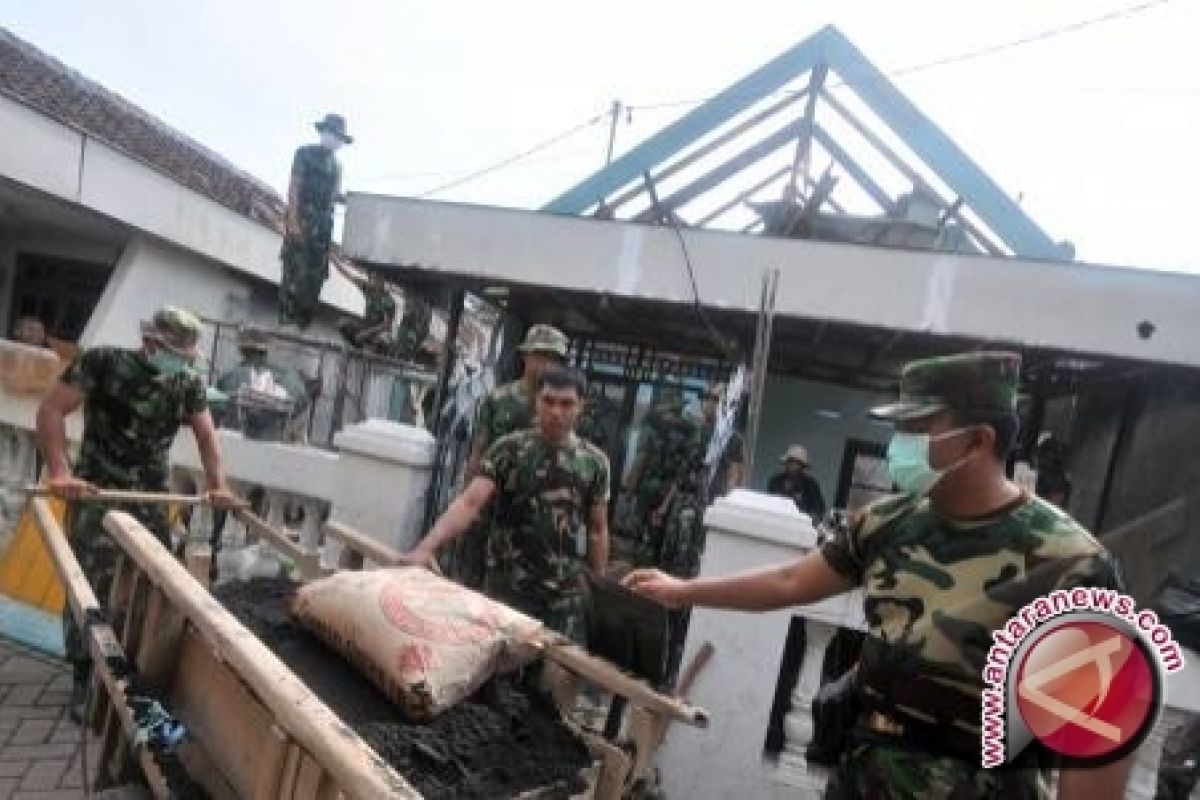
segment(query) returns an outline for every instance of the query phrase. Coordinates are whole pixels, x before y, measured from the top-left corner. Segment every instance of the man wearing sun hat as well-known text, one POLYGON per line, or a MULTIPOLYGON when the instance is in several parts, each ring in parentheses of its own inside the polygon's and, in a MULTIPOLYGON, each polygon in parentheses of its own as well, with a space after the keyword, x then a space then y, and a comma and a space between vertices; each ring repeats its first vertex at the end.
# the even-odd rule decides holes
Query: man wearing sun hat
POLYGON ((809 465, 809 458, 807 450, 803 445, 793 444, 780 459, 783 470, 770 478, 767 490, 769 494, 791 498, 800 511, 811 516, 814 521, 820 522, 825 515, 826 505, 819 483, 808 471, 809 465))
MULTIPOLYGON (((913 361, 902 370, 900 398, 871 412, 897 426, 888 450, 888 469, 900 493, 869 505, 820 549, 787 565, 726 577, 680 581, 652 570, 636 571, 625 579, 630 587, 671 607, 700 605, 761 612, 814 602, 862 586, 868 629, 850 686, 861 708, 828 786, 825 798, 956 798, 1047 798, 1049 752, 1035 744, 1002 769, 988 770, 980 767, 980 732, 983 667, 993 637, 1023 606, 1055 589, 1083 587, 1121 588, 1117 567, 1102 545, 1066 514, 1016 486, 1004 471, 1017 432, 1016 403, 1020 370, 1018 353, 979 352, 913 361)), ((1060 800, 1122 796, 1129 761, 1088 769, 1063 769, 1058 794, 1060 800)))
MULTIPOLYGON (((103 515, 114 506, 130 512, 165 545, 169 545, 169 528, 165 505, 141 504, 118 506, 86 501, 98 489, 166 492, 168 484, 168 453, 179 427, 185 423, 192 428, 206 475, 210 497, 218 508, 236 502, 226 486, 217 436, 207 404, 204 382, 196 369, 201 323, 191 312, 167 305, 141 324, 142 348, 95 347, 82 352, 41 404, 37 417, 38 440, 46 465, 46 483, 54 494, 70 501, 67 526, 73 549, 97 596, 107 597, 118 550, 100 525, 103 515), (79 455, 73 472, 67 458, 66 417, 82 407, 85 423, 79 455)), ((91 662, 68 611, 65 615, 67 658, 74 663, 77 699, 79 704, 91 662)))
POLYGON ((335 151, 354 140, 347 132, 345 119, 337 114, 328 114, 313 125, 320 136, 319 142, 299 147, 294 155, 288 194, 283 246, 280 255, 282 271, 279 292, 279 323, 305 330, 315 317, 322 287, 327 277, 333 226, 334 203, 341 200, 341 169, 335 151))

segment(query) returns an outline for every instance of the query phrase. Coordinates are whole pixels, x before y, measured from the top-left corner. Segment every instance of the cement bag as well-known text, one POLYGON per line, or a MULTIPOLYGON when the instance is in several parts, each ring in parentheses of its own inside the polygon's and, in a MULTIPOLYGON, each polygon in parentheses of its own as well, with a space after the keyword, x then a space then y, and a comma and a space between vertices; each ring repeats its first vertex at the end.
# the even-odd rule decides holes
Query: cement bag
POLYGON ((416 720, 427 720, 466 698, 497 672, 515 668, 531 661, 537 652, 528 642, 541 630, 542 623, 419 567, 405 567, 362 571, 343 571, 300 587, 292 610, 304 625, 353 664, 416 720))

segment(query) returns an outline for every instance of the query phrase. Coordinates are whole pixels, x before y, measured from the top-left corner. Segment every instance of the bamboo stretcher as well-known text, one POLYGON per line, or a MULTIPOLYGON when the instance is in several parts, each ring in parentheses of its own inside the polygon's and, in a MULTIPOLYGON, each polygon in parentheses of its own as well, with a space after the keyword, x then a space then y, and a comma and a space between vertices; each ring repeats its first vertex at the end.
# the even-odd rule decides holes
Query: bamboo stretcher
MULTIPOLYGON (((100 734, 101 755, 96 786, 120 783, 132 763, 139 766, 154 797, 169 797, 167 780, 152 754, 143 746, 131 747, 135 727, 125 693, 135 675, 139 691, 151 690, 191 733, 178 755, 186 772, 216 798, 245 798, 255 800, 408 800, 421 795, 316 697, 284 664, 209 594, 203 554, 185 568, 133 517, 114 510, 105 515, 103 524, 121 551, 106 607, 95 596, 44 497, 30 499, 42 538, 67 589, 68 605, 94 658, 97 697, 90 723, 100 734), (107 623, 97 623, 102 609, 107 623)), ((583 682, 625 697, 632 707, 630 740, 656 744, 669 722, 706 726, 706 713, 678 698, 666 696, 555 635, 537 642, 549 666, 551 692, 566 708, 583 682)), ((584 799, 616 800, 634 779, 635 757, 599 736, 583 735, 601 769, 584 799)), ((333 571, 321 568, 319 556, 243 508, 233 511, 252 533, 291 559, 302 582, 333 571)), ((362 569, 369 563, 396 564, 399 553, 347 526, 331 523, 323 527, 324 538, 342 543, 340 569, 362 569)), ((650 752, 639 752, 635 761, 646 762, 650 752)))

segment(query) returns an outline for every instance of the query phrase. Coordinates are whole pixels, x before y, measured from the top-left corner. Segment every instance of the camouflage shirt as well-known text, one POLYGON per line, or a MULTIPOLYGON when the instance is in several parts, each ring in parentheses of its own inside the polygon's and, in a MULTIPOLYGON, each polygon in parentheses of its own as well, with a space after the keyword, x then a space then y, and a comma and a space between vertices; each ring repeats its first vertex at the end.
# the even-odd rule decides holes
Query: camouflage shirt
POLYGON ((652 510, 661 503, 671 485, 686 474, 698 453, 702 460, 703 432, 701 428, 678 411, 671 412, 656 410, 647 420, 639 445, 639 452, 643 460, 642 471, 638 477, 637 502, 641 510, 652 510))
POLYGON ((573 434, 565 445, 553 446, 534 429, 526 429, 504 436, 487 451, 480 474, 496 484, 495 521, 488 539, 488 583, 528 613, 544 618, 543 609, 565 595, 579 595, 583 589, 581 578, 585 563, 579 552, 577 537, 586 530, 588 515, 595 506, 607 503, 610 489, 610 469, 607 457, 596 447, 573 434))
POLYGON ((396 310, 396 303, 390 291, 385 287, 366 283, 361 287, 365 298, 364 321, 368 326, 375 326, 381 324, 390 319, 394 318, 396 310))
POLYGON ((64 373, 62 380, 84 394, 85 429, 76 471, 79 476, 107 488, 133 490, 161 490, 166 486, 168 471, 168 453, 180 425, 207 408, 204 383, 194 372, 164 379, 141 351, 105 347, 86 350, 64 373))
MULTIPOLYGON (((909 726, 934 725, 948 752, 978 753, 984 666, 994 630, 999 629, 1026 604, 1052 590, 1087 586, 1121 588, 1117 570, 1103 546, 1066 514, 1036 497, 1026 496, 991 517, 969 521, 954 521, 934 513, 928 501, 903 496, 885 498, 869 506, 857 521, 824 544, 821 551, 832 569, 864 588, 867 631, 856 680, 864 703, 909 726)), ((1027 770, 1021 786, 1007 785, 1007 796, 1036 797, 1037 772, 1027 770)), ((935 759, 928 759, 931 769, 942 769, 935 759)))
POLYGON ((482 442, 484 452, 501 438, 516 431, 532 427, 534 414, 533 399, 528 392, 522 379, 518 379, 496 389, 482 402, 475 436, 482 442))
POLYGON ((318 144, 301 146, 295 152, 292 169, 292 181, 297 181, 294 213, 299 226, 299 233, 309 246, 328 247, 332 235, 334 201, 340 182, 340 167, 333 151, 318 144))

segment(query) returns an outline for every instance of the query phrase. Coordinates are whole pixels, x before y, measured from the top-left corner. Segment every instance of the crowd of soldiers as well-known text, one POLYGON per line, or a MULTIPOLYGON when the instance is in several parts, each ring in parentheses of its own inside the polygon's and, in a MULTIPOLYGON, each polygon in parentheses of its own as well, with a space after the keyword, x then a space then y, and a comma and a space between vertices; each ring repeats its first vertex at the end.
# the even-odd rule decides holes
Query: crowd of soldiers
MULTIPOLYGON (((732 576, 697 578, 706 503, 743 481, 744 447, 736 434, 714 453, 724 389, 716 383, 703 391, 699 419, 688 414, 681 383, 661 390, 639 433, 637 456, 621 487, 630 499, 635 569, 624 579, 627 587, 679 612, 671 626, 672 648, 677 658, 686 610, 696 605, 760 612, 809 603, 861 586, 869 628, 849 685, 859 705, 827 794, 831 798, 1038 798, 1047 796, 1046 768, 1055 762, 1044 747, 1032 745, 1003 770, 979 767, 981 672, 991 634, 1031 600, 1051 589, 1123 586, 1117 567, 1103 546, 1061 510, 1012 483, 1004 468, 1015 443, 1019 355, 983 352, 912 362, 901 373, 901 399, 873 412, 896 427, 886 458, 898 493, 867 506, 817 550, 792 563, 732 576)), ((444 547, 458 540, 483 590, 581 643, 586 640, 587 574, 611 570, 608 512, 613 478, 608 454, 579 431, 590 393, 582 375, 567 366, 568 338, 548 325, 534 325, 521 346, 522 377, 495 390, 482 404, 462 491, 403 562, 430 566, 444 547)), ((37 430, 50 491, 71 501, 85 500, 101 488, 161 492, 167 489, 169 447, 182 424, 194 431, 212 505, 225 509, 238 503, 226 482, 208 392, 197 369, 200 321, 184 310, 167 306, 143 323, 140 348, 90 348, 76 359, 38 409, 37 430), (85 409, 84 439, 74 466, 67 459, 66 416, 85 409)), ((285 239, 280 318, 307 325, 329 254, 303 241, 308 225, 323 236, 338 168, 329 148, 298 153, 296 167, 322 175, 324 191, 297 189, 285 239)), ((98 596, 107 596, 117 551, 98 522, 107 505, 70 503, 67 521, 73 547, 98 596)), ((420 343, 387 341, 396 309, 382 279, 355 280, 368 298, 366 319, 343 326, 343 335, 356 347, 380 346, 408 353, 420 343)), ((1121 796, 1128 768, 1127 757, 1099 767, 1061 770, 1059 800, 1092 800, 1121 796)), ((264 338, 245 334, 240 342, 244 362, 218 384, 229 392, 264 375, 286 392, 304 394, 296 376, 270 365, 264 338)), ((807 470, 808 452, 792 449, 775 489, 815 515, 825 506, 807 470)), ((67 650, 74 667, 73 711, 78 714, 90 665, 78 631, 67 617, 67 650)), ((162 505, 125 506, 167 546, 170 534, 162 505)), ((332 115, 317 125, 325 140, 348 142, 342 120, 332 115)), ((1051 466, 1059 455, 1043 442, 1041 459, 1051 466)), ((414 304, 414 323, 429 322, 414 304)), ((583 430, 599 430, 594 416, 583 430)))

